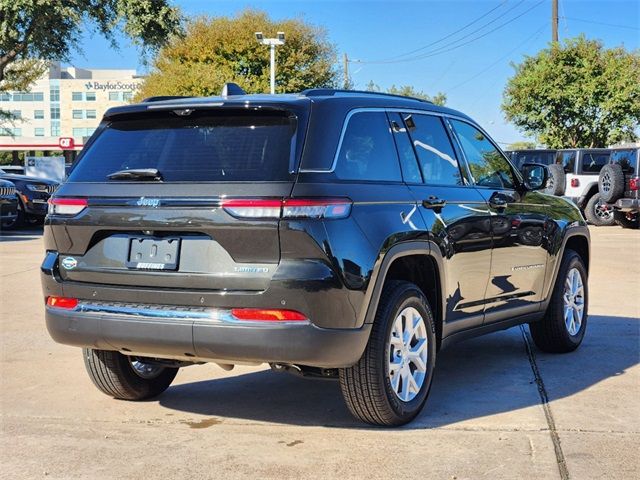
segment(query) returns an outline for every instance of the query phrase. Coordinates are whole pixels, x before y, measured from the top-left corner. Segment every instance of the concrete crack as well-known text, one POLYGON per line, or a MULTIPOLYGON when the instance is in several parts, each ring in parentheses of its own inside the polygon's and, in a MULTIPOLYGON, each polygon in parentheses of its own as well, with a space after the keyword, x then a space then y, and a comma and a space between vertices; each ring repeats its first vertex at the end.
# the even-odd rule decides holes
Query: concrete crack
POLYGON ((532 342, 523 324, 519 326, 524 342, 528 358, 538 389, 539 394, 554 448, 556 458, 561 480, 567 480, 570 478, 565 458, 563 453, 559 436, 556 428, 554 419, 549 404, 548 395, 546 389, 536 362, 535 353, 533 349, 532 342))

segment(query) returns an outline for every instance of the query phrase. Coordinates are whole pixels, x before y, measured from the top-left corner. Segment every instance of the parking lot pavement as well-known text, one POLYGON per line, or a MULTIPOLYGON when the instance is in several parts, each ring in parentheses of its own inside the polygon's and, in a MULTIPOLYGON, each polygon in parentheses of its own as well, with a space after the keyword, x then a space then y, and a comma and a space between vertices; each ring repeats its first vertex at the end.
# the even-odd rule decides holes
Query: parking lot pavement
POLYGON ((564 355, 546 355, 531 347, 526 328, 515 328, 455 345, 440 353, 433 389, 425 411, 410 426, 391 430, 363 426, 350 417, 335 382, 306 380, 271 372, 265 367, 239 367, 228 373, 211 364, 181 369, 173 386, 157 400, 135 403, 112 400, 96 391, 85 373, 79 349, 54 344, 45 330, 38 272, 43 245, 37 231, 0 236, 0 476, 8 478, 392 478, 561 478, 639 478, 640 438, 640 232, 611 227, 592 229, 592 259, 589 285, 591 297, 589 324, 585 340, 579 351, 564 355))

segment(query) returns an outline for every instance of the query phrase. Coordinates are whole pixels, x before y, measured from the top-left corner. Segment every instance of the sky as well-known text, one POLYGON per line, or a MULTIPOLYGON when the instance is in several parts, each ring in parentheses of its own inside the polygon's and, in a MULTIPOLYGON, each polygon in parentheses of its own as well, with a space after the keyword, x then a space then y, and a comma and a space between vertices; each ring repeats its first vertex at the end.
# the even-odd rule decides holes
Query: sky
MULTIPOLYGON (((447 96, 447 106, 464 112, 476 120, 504 147, 510 143, 526 139, 520 131, 506 122, 500 108, 504 86, 514 71, 511 62, 521 62, 525 55, 534 55, 551 41, 551 0, 468 0, 426 1, 375 0, 363 1, 309 0, 290 1, 270 0, 239 1, 174 0, 186 16, 233 16, 247 7, 264 10, 274 19, 300 17, 327 30, 328 38, 336 47, 340 69, 343 52, 350 58, 350 74, 356 88, 364 89, 371 80, 384 89, 393 85, 410 85, 429 94, 444 92, 447 96)), ((590 39, 599 39, 606 47, 623 46, 629 50, 640 49, 640 0, 559 0, 559 39, 584 35, 590 39)), ((141 75, 149 70, 136 48, 120 36, 117 51, 102 37, 89 31, 82 36, 81 51, 75 52, 70 62, 73 66, 91 68, 136 68, 141 75)))

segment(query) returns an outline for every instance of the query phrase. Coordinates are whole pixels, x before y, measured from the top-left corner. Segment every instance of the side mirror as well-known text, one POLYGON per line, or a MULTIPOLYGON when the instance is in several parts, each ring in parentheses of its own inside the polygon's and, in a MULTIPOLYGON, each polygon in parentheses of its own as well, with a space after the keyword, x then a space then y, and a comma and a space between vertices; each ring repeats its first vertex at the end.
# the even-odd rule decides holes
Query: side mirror
POLYGON ((524 177, 525 187, 529 190, 541 190, 545 188, 549 177, 549 173, 546 166, 544 165, 532 163, 524 163, 521 169, 524 177))

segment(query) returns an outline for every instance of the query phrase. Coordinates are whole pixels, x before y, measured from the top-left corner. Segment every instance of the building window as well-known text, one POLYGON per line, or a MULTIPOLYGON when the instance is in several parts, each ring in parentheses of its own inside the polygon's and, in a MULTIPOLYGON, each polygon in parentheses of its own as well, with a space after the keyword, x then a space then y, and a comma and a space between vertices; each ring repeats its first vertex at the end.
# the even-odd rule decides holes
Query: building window
POLYGON ((72 101, 82 101, 83 99, 83 93, 81 92, 72 92, 72 101))
POLYGON ((34 110, 34 119, 44 119, 44 110, 34 110))
POLYGON ((95 119, 96 117, 96 110, 86 110, 86 118, 89 119, 95 119))
POLYGON ((119 101, 120 99, 120 92, 109 92, 109 100, 112 101, 119 101))
POLYGON ((18 137, 22 135, 22 129, 20 128, 4 128, 0 127, 0 136, 13 136, 18 137))
POLYGON ((12 95, 8 93, 0 93, 0 101, 11 101, 12 99, 12 95))
POLYGON ((60 91, 59 86, 51 86, 50 89, 50 101, 53 102, 59 102, 60 100, 60 91))
POLYGON ((59 120, 60 118, 60 108, 56 106, 51 106, 50 109, 50 118, 53 120, 59 120))
POLYGON ((35 92, 37 93, 33 93, 33 100, 36 101, 44 101, 44 93, 42 92, 35 92))
POLYGON ((40 137, 44 136, 45 129, 41 127, 36 127, 34 130, 34 134, 36 137, 40 137))
POLYGON ((13 94, 9 93, 0 93, 0 101, 44 101, 44 94, 41 92, 32 93, 22 92, 14 92, 13 94))
POLYGON ((51 136, 54 137, 60 136, 60 122, 58 121, 52 121, 51 124, 51 136))
POLYGON ((22 115, 21 110, 13 110, 10 112, 12 117, 15 119, 22 119, 22 115))
POLYGON ((128 101, 132 100, 133 96, 132 92, 123 92, 123 99, 124 101, 128 101))
POLYGON ((81 110, 72 110, 72 118, 75 119, 83 119, 83 111, 81 110))
POLYGON ((96 100, 96 96, 95 92, 87 92, 86 95, 86 101, 94 101, 96 100))

